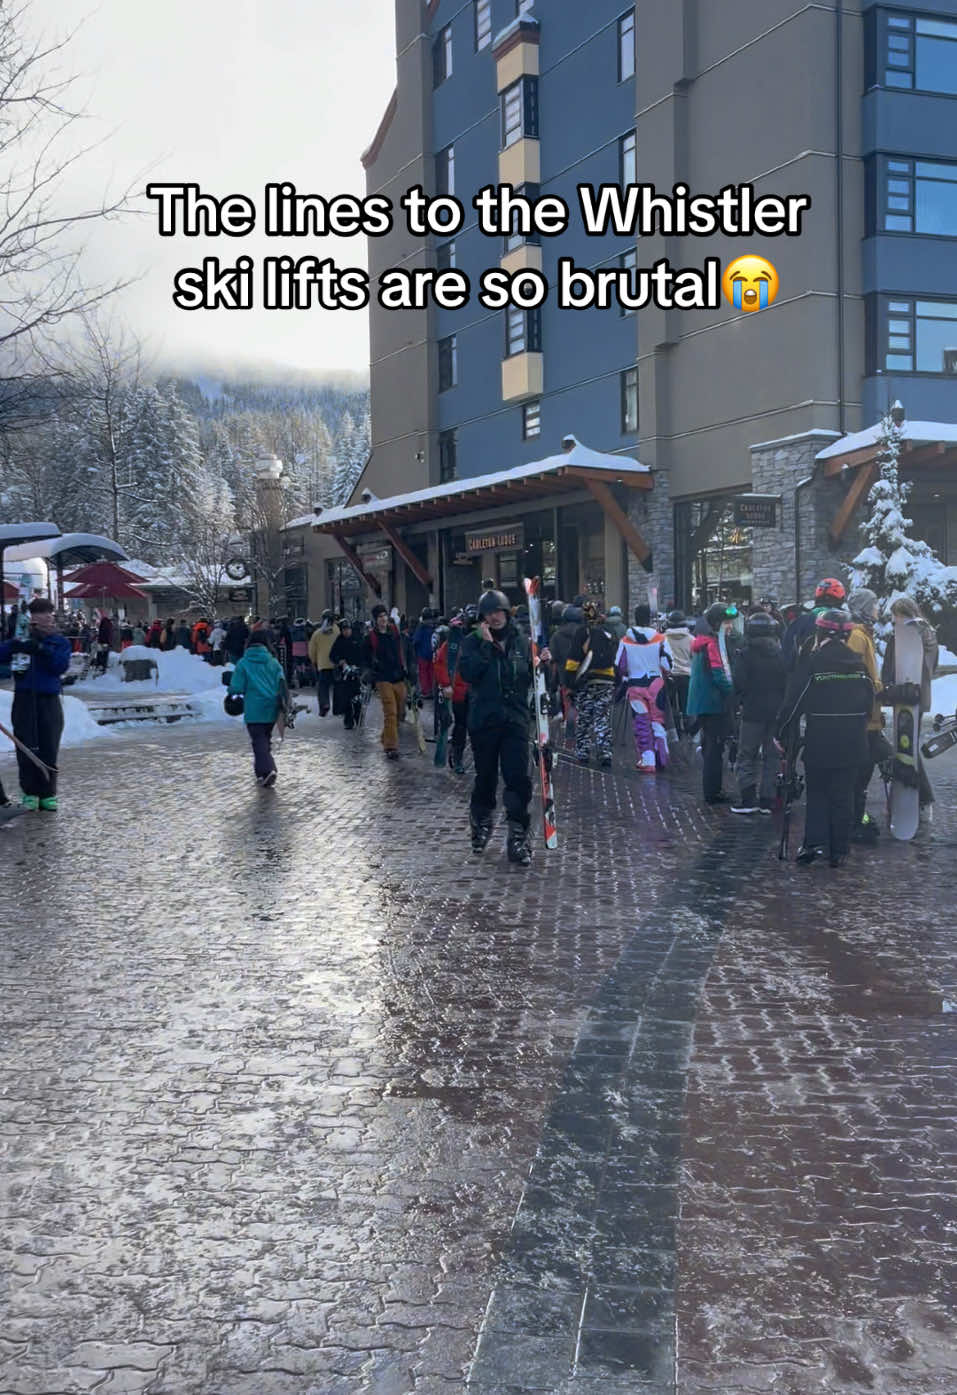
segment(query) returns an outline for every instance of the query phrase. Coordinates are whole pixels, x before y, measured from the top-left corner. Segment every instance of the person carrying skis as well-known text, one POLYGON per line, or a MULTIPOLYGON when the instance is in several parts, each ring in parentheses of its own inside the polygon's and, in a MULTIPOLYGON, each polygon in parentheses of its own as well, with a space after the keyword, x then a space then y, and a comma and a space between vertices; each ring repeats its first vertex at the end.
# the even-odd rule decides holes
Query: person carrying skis
POLYGON ((612 764, 611 708, 615 682, 615 661, 618 645, 612 633, 607 629, 594 602, 587 602, 584 609, 585 621, 577 630, 565 665, 566 685, 573 690, 577 714, 575 747, 578 764, 589 765, 593 739, 601 768, 610 768, 612 764))
POLYGON ((787 668, 781 649, 778 626, 769 613, 759 609, 753 612, 745 621, 745 641, 731 659, 734 690, 741 706, 738 747, 735 773, 739 786, 739 801, 731 806, 731 813, 744 815, 761 814, 771 816, 774 807, 778 759, 775 743, 777 720, 787 685, 787 668))
POLYGON ((848 648, 861 659, 875 690, 875 697, 867 728, 868 752, 867 759, 858 773, 854 795, 854 815, 851 840, 869 844, 876 842, 880 831, 878 822, 868 814, 866 806, 868 789, 875 767, 893 755, 893 749, 883 734, 884 716, 880 697, 881 683, 873 637, 878 610, 878 598, 871 589, 859 588, 850 593, 847 601, 854 627, 847 639, 848 648))
POLYGON ((352 730, 356 726, 361 706, 360 670, 362 662, 362 641, 355 636, 351 620, 344 616, 339 625, 339 633, 330 649, 330 658, 338 673, 333 688, 333 708, 342 710, 345 730, 352 730))
POLYGON ((657 631, 651 624, 651 610, 647 604, 638 604, 634 610, 635 623, 625 634, 617 649, 615 668, 625 687, 627 700, 634 716, 634 734, 638 769, 643 773, 654 775, 658 768, 665 768, 669 760, 667 733, 667 697, 666 682, 673 660, 665 635, 657 631))
POLYGON ((331 658, 332 647, 339 634, 339 627, 335 624, 332 611, 327 609, 322 614, 319 625, 308 642, 308 657, 317 674, 319 716, 326 716, 330 709, 331 691, 334 674, 334 664, 331 658))
POLYGON ((70 642, 54 630, 55 616, 53 602, 39 597, 29 604, 29 627, 27 638, 15 638, 0 644, 0 664, 7 664, 15 654, 23 657, 16 669, 12 716, 13 735, 50 769, 49 777, 18 747, 16 752, 22 797, 21 806, 28 810, 57 811, 57 761, 64 720, 61 699, 61 678, 70 665, 70 642))
POLYGON ((448 638, 441 644, 435 655, 434 670, 437 686, 451 705, 453 725, 449 740, 449 767, 458 775, 464 775, 464 755, 467 736, 468 700, 468 687, 460 671, 459 663, 463 644, 466 638, 478 625, 478 611, 476 605, 470 605, 450 621, 448 638))
POLYGON ((265 631, 254 631, 249 637, 245 653, 237 664, 230 678, 229 695, 244 697, 243 715, 253 752, 254 770, 258 785, 269 789, 276 783, 277 771, 271 748, 272 730, 285 704, 287 695, 286 680, 282 667, 270 651, 265 631))
POLYGON ((792 668, 797 664, 804 651, 809 651, 815 645, 815 626, 817 617, 825 610, 844 607, 846 599, 846 588, 837 578, 824 578, 817 584, 812 608, 801 612, 786 630, 782 644, 782 650, 788 666, 792 668))
POLYGON ((434 680, 433 663, 434 659, 433 638, 437 616, 429 607, 423 609, 412 636, 412 646, 416 662, 419 692, 424 699, 432 698, 434 680))
MULTIPOLYGON (((491 838, 499 769, 504 783, 503 799, 508 823, 507 855, 510 862, 527 867, 531 860, 528 836, 532 783, 529 771, 530 702, 533 674, 530 644, 511 619, 508 598, 500 591, 488 590, 478 600, 478 628, 462 642, 458 670, 469 687, 468 726, 475 764, 475 777, 470 802, 470 824, 473 853, 481 854, 491 838)), ((547 649, 541 651, 540 660, 548 663, 550 655, 547 649)))
POLYGON ((736 610, 722 602, 716 602, 705 612, 699 627, 703 631, 692 640, 692 663, 687 703, 687 716, 696 719, 702 734, 702 785, 704 802, 710 805, 726 804, 731 801, 722 791, 724 746, 733 733, 733 722, 731 713, 732 683, 725 669, 719 639, 720 631, 730 631, 736 610))
POLYGON ((401 636, 383 603, 377 603, 372 610, 373 627, 366 637, 363 649, 363 661, 381 702, 383 715, 383 726, 380 740, 389 760, 399 760, 399 725, 404 717, 407 698, 406 669, 401 636))
POLYGON ((801 658, 790 679, 778 721, 778 742, 784 747, 803 713, 805 719, 804 758, 807 798, 804 842, 795 860, 807 866, 827 854, 832 868, 840 867, 847 856, 854 815, 855 788, 868 754, 867 725, 873 709, 874 687, 861 657, 850 650, 847 641, 854 627, 848 611, 828 608, 815 617, 816 645, 801 658))

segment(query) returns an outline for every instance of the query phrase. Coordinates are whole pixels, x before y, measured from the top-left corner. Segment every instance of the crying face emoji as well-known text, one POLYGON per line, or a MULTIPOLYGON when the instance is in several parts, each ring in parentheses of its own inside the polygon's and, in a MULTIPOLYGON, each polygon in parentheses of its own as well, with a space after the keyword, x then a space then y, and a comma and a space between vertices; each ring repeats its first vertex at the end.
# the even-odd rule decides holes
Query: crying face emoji
POLYGON ((764 258, 749 254, 737 258, 726 267, 722 281, 722 287, 727 300, 739 311, 752 312, 766 308, 775 300, 779 286, 779 279, 774 266, 764 258))

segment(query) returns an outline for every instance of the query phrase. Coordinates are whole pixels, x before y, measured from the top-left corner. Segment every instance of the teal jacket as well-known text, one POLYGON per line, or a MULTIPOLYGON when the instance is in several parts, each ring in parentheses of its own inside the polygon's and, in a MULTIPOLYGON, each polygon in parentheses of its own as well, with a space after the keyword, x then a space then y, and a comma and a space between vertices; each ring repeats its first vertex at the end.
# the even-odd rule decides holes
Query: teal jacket
POLYGON ((229 686, 230 693, 244 695, 244 719, 246 723, 274 723, 285 701, 286 681, 282 667, 264 645, 256 644, 248 648, 235 667, 229 686))

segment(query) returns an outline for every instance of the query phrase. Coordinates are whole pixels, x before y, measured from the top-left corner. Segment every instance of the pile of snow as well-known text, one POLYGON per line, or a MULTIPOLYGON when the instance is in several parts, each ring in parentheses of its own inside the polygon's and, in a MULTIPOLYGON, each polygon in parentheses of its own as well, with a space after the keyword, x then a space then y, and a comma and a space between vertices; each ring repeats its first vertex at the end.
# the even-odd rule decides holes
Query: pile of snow
POLYGON ((957 710, 957 673, 934 679, 932 686, 932 714, 953 715, 957 710))
MULTIPOLYGON (((80 745, 95 739, 112 734, 107 727, 98 725, 90 714, 85 703, 73 697, 63 697, 63 706, 65 722, 62 745, 70 747, 80 745)), ((12 731, 12 712, 13 692, 0 690, 0 723, 12 731)), ((0 733, 0 755, 13 754, 15 749, 10 741, 0 733)))
POLYGON ((224 691, 221 684, 222 668, 208 664, 199 656, 191 654, 184 648, 178 647, 170 651, 163 651, 143 646, 128 646, 116 660, 107 674, 97 678, 88 678, 72 686, 72 691, 92 697, 122 695, 129 697, 160 692, 183 694, 198 694, 214 689, 221 695, 224 691), (158 678, 132 682, 123 682, 120 664, 125 657, 155 660, 158 666, 158 678))

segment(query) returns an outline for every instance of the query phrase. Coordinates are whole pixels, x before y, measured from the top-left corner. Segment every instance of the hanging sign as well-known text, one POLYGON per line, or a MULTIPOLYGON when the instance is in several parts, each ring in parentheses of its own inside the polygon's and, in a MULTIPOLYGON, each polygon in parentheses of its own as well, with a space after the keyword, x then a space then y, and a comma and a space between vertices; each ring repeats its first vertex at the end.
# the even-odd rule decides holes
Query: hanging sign
POLYGON ((515 550, 524 547, 525 535, 524 523, 519 522, 465 533, 466 552, 471 555, 483 553, 515 550))
POLYGON ((733 501, 733 520, 736 525, 744 527, 759 527, 774 528, 778 526, 777 507, 781 496, 757 494, 738 495, 733 501))

